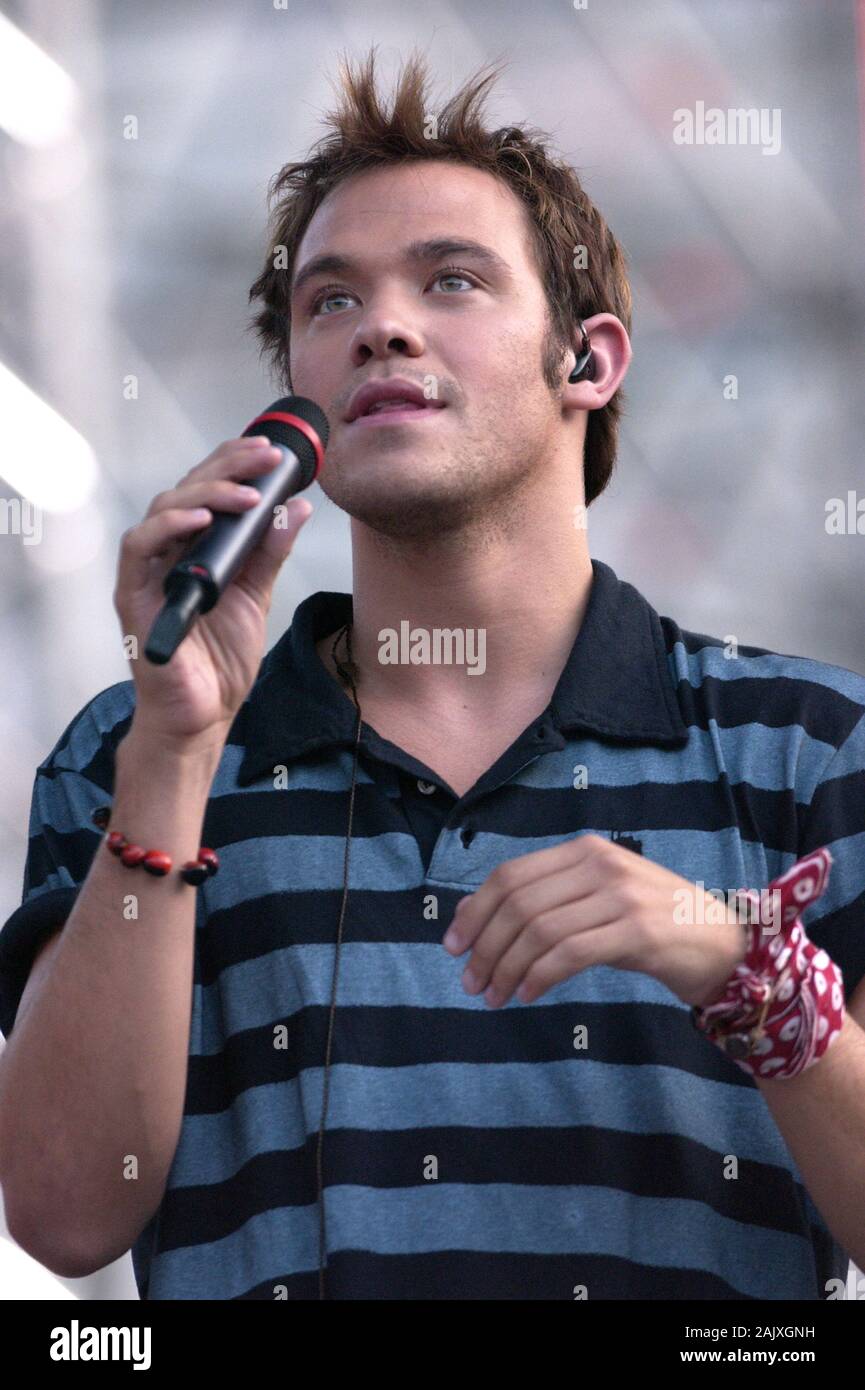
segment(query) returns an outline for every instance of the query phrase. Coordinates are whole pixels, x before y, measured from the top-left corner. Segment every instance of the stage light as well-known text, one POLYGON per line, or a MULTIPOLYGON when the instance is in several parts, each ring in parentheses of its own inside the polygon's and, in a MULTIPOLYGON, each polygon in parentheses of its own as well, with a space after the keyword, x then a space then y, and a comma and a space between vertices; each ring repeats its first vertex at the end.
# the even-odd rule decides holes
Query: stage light
POLYGON ((77 510, 89 499, 95 487, 98 471, 94 452, 85 438, 0 362, 0 474, 23 498, 50 513, 63 513, 77 510))
POLYGON ((78 92, 75 84, 65 71, 32 40, 0 13, 0 125, 13 139, 38 150, 58 143, 72 130, 79 104, 78 92))

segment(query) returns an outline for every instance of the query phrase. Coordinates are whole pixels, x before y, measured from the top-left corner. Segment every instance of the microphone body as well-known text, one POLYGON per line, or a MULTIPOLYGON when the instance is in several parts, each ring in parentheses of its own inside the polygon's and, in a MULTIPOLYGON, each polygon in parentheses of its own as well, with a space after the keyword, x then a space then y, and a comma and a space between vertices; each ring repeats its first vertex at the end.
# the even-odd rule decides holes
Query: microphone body
POLYGON ((164 589, 169 598, 185 587, 187 576, 194 576, 201 581, 202 597, 197 612, 204 613, 211 609, 273 520, 273 509, 306 487, 303 464, 293 450, 280 443, 281 461, 263 476, 248 482, 261 493, 261 501, 244 513, 214 513, 213 520, 187 553, 164 578, 164 589))
POLYGON ((215 513, 212 522, 165 577, 162 585, 167 598, 148 635, 143 654, 154 664, 166 664, 199 615, 210 611, 271 524, 275 508, 311 484, 319 474, 329 433, 327 417, 316 403, 304 397, 282 397, 248 425, 242 437, 265 434, 283 455, 276 466, 251 483, 262 494, 258 503, 243 513, 215 513))

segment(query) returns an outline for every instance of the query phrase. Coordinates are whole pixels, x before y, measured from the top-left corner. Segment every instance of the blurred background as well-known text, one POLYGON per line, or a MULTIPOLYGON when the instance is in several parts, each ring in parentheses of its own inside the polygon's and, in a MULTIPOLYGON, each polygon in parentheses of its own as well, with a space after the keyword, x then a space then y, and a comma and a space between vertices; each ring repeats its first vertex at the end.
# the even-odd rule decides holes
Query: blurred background
MULTIPOLYGON (((33 773, 75 714, 101 689, 130 677, 112 599, 120 534, 143 517, 151 501, 280 394, 258 357, 246 296, 264 261, 267 182, 287 160, 305 157, 333 100, 339 51, 360 58, 375 41, 383 83, 416 45, 430 56, 438 104, 490 57, 510 59, 487 103, 492 124, 525 121, 548 131, 626 247, 634 297, 633 347, 619 457, 611 485, 589 512, 589 549, 684 628, 865 671, 864 506, 856 535, 856 486, 865 500, 865 359, 865 2, 856 0, 587 0, 480 0, 450 4, 435 0, 150 0, 3 0, 0 4, 0 726, 0 924, 20 905, 33 773), (756 107, 780 138, 754 144, 677 144, 674 111, 756 107), (851 503, 844 534, 826 532, 829 499, 851 503)), ((272 646, 309 592, 352 589, 348 520, 313 486, 314 511, 280 577, 269 619, 272 646)), ((0 1224, 0 1298, 137 1298, 129 1256, 87 1280, 56 1279, 5 1238, 0 1224)))

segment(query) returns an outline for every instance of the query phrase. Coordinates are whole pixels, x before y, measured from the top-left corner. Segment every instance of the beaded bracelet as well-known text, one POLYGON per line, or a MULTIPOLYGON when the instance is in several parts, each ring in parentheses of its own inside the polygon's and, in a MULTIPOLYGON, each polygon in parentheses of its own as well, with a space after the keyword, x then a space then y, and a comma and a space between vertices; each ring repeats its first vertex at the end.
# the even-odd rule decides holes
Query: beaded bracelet
MULTIPOLYGON (((825 846, 804 857, 771 882, 768 890, 779 895, 781 919, 769 943, 765 942, 759 916, 750 921, 748 950, 728 981, 724 995, 711 1005, 691 1008, 692 1023, 751 1076, 782 1078, 797 1076, 816 1062, 840 1034, 844 1019, 844 996, 842 971, 826 952, 810 942, 798 915, 824 892, 833 860, 825 846)), ((737 895, 740 902, 759 905, 755 890, 744 890, 737 895)))
MULTIPOLYGON (((107 847, 126 867, 133 868, 142 865, 146 871, 155 876, 165 876, 171 871, 172 859, 167 853, 155 849, 145 850, 142 846, 129 842, 119 831, 109 831, 106 836, 107 847)), ((214 850, 201 846, 196 860, 186 862, 179 871, 181 878, 191 886, 198 886, 207 878, 216 873, 219 867, 219 859, 214 850)), ((99 829, 107 831, 112 809, 108 806, 102 806, 92 812, 92 821, 99 829)))

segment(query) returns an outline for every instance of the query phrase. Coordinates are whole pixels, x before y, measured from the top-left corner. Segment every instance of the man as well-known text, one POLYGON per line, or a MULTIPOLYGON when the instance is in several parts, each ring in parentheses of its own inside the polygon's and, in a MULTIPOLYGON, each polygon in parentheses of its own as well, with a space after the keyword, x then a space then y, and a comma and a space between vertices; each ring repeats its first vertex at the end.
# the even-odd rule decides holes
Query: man
MULTIPOLYGON (((321 488, 352 519, 353 595, 315 594, 301 605, 232 725, 210 791, 202 841, 219 849, 221 873, 200 890, 184 1115, 163 1197, 132 1249, 143 1298, 827 1298, 865 1248, 865 973, 862 860, 865 678, 816 662, 741 646, 731 661, 720 640, 682 630, 589 554, 583 513, 612 473, 622 382, 630 361, 630 301, 621 250, 575 178, 517 130, 484 131, 471 83, 440 118, 432 139, 419 65, 408 64, 390 117, 376 105, 372 65, 349 77, 332 139, 310 163, 283 170, 268 265, 251 292, 265 301, 256 323, 289 388, 322 404, 332 425, 321 488), (837 1018, 809 1031, 810 1066, 793 1068, 770 1011, 736 1057, 725 994, 760 933, 706 911, 713 889, 762 888, 831 842, 832 874, 799 900, 809 939, 835 995, 837 1018), (691 1009, 726 1009, 718 1038, 693 1025, 691 1009), (764 1043, 778 1073, 756 1074, 764 1043)), ((32 956, 39 898, 58 919, 84 881, 95 838, 72 842, 72 814, 103 798, 105 760, 130 724, 130 682, 102 693, 69 727, 36 782, 33 864, 22 907, 4 931, 7 1032, 32 956)), ((772 993, 807 1012, 811 957, 772 993)), ((106 1233, 80 1267, 116 1249, 106 1233)))

